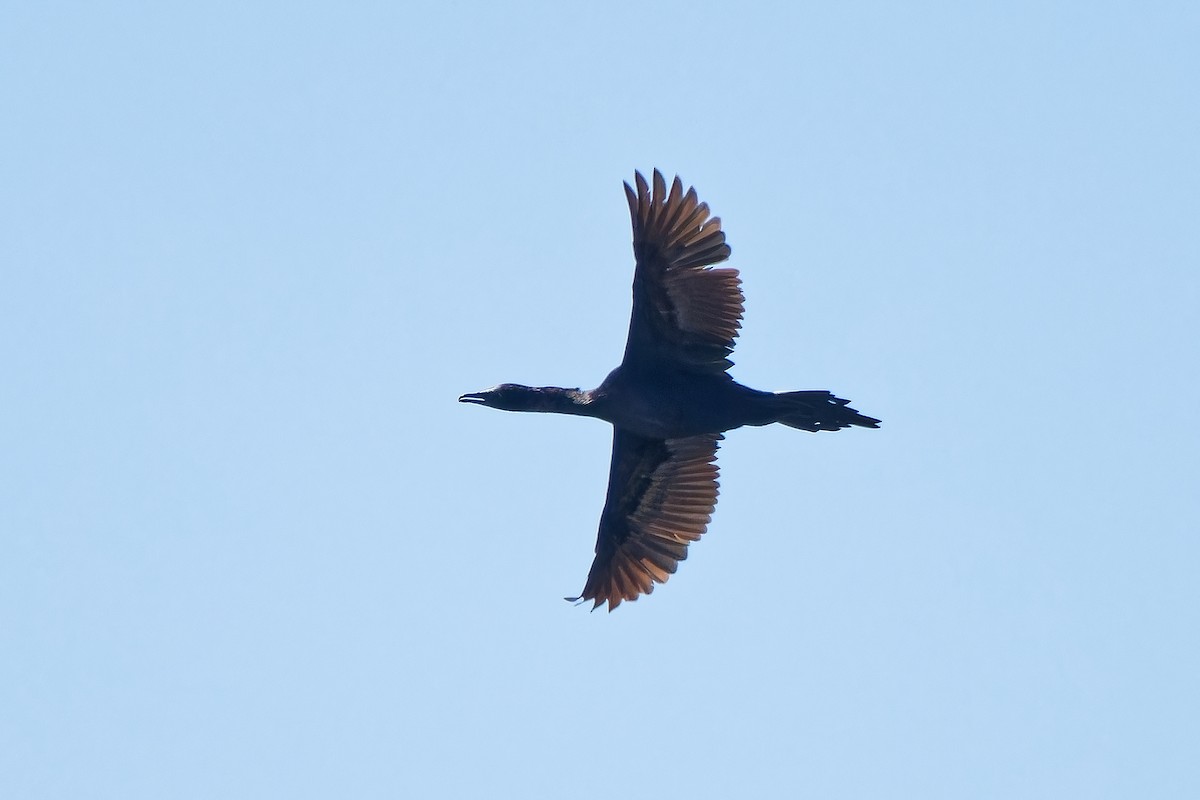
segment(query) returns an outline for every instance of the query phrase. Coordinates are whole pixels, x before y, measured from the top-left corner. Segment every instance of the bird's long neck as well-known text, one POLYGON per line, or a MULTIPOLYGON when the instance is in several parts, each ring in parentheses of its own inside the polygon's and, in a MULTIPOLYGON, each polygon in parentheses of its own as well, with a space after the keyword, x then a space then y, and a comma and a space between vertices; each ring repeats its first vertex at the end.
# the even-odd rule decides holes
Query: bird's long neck
POLYGON ((547 387, 526 387, 527 393, 528 407, 519 410, 527 411, 556 413, 586 416, 598 416, 598 409, 594 402, 593 392, 573 388, 547 387))

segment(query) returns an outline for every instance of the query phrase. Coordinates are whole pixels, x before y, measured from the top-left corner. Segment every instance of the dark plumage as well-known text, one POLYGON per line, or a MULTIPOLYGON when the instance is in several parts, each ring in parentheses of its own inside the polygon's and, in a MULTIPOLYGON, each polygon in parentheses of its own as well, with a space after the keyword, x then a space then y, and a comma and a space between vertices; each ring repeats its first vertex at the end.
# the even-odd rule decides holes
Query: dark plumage
POLYGON ((878 427, 879 420, 860 414, 828 391, 761 392, 736 383, 727 372, 745 301, 736 268, 711 268, 731 255, 719 221, 676 176, 669 193, 660 171, 654 170, 652 190, 640 173, 635 173, 636 190, 625 183, 633 224, 633 244, 636 261, 631 322, 623 362, 593 391, 508 384, 461 396, 458 400, 511 411, 537 411, 595 417, 613 423, 614 433, 608 492, 599 527, 595 558, 580 597, 570 600, 593 600, 593 609, 607 602, 610 610, 666 581, 687 554, 687 547, 705 532, 718 496, 716 453, 723 432, 747 425, 760 426, 776 422, 807 431, 836 430, 849 426, 878 427))

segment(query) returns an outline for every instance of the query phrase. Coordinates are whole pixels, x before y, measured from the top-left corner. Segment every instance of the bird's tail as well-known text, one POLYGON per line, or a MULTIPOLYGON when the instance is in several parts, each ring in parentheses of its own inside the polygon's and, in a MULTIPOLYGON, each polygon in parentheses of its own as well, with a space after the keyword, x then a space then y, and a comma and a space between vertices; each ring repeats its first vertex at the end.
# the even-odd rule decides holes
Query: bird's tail
POLYGON ((773 397, 777 405, 778 421, 787 426, 812 432, 828 430, 832 431, 851 426, 878 428, 881 421, 859 413, 848 405, 850 401, 836 397, 831 392, 820 390, 777 392, 773 397))

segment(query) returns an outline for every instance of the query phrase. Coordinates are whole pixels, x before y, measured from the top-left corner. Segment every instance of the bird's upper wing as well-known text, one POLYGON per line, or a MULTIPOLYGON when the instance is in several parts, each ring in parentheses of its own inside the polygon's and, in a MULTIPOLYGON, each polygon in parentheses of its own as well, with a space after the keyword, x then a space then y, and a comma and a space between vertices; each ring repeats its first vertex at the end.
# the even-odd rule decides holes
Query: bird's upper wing
POLYGON ((595 558, 580 597, 571 600, 594 600, 594 609, 607 602, 611 611, 624 601, 652 592, 654 583, 664 583, 686 557, 688 544, 698 540, 706 530, 718 497, 716 453, 722 434, 710 434, 666 440, 643 437, 615 427, 607 500, 600 520, 595 558))
POLYGON ((633 288, 633 307, 624 361, 625 365, 656 370, 664 366, 702 372, 723 373, 731 364, 728 358, 740 325, 744 301, 737 269, 727 268, 711 269, 711 265, 727 260, 730 252, 718 217, 710 217, 707 205, 699 202, 693 187, 684 194, 680 179, 676 176, 668 195, 662 173, 653 171, 653 192, 640 172, 635 174, 636 191, 626 182, 625 188, 631 212, 636 266, 633 288))

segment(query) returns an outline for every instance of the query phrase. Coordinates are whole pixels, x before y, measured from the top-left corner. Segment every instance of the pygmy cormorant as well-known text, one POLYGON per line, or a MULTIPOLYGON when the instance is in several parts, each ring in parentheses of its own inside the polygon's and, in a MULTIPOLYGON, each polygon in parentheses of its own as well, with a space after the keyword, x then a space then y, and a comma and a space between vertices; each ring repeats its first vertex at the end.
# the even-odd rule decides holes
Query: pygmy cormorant
POLYGON ((613 423, 614 433, 607 499, 600 520, 594 560, 581 595, 570 600, 592 600, 594 609, 607 602, 610 610, 666 581, 687 554, 687 547, 706 531, 718 496, 716 453, 723 432, 746 425, 760 426, 776 422, 807 431, 838 430, 847 426, 878 427, 879 420, 858 413, 828 391, 763 392, 740 385, 727 372, 743 312, 744 298, 736 268, 711 268, 731 255, 719 219, 676 177, 668 193, 662 174, 655 169, 652 189, 640 173, 635 173, 636 189, 625 183, 632 220, 635 267, 632 314, 623 362, 594 390, 505 384, 459 397, 460 401, 511 411, 538 411, 595 417, 613 423))

